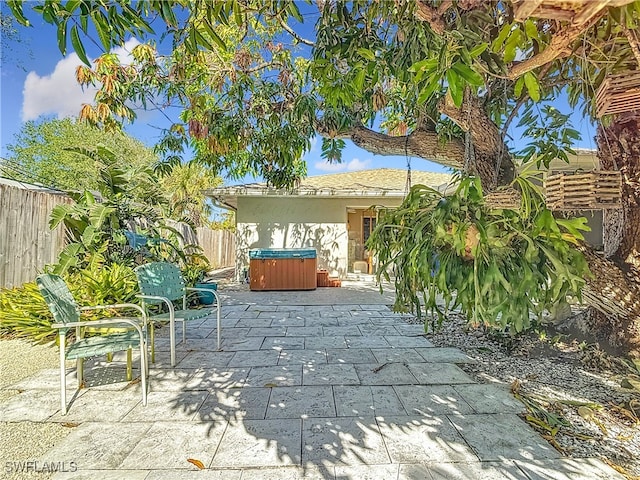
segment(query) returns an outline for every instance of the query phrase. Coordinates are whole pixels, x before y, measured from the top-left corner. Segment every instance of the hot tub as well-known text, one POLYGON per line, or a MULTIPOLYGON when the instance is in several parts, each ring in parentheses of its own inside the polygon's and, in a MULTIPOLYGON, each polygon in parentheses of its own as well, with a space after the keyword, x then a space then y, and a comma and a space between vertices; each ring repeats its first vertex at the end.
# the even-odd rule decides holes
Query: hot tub
POLYGON ((250 265, 250 290, 312 290, 317 288, 317 255, 315 249, 303 248, 278 249, 271 248, 269 249, 253 249, 249 251, 250 265))

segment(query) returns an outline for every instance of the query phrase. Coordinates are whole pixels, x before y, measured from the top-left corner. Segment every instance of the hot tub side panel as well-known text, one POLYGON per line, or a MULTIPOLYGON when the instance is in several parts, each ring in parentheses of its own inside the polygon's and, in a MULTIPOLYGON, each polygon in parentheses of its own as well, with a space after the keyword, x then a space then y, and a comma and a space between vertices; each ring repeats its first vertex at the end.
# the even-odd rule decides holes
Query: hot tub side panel
POLYGON ((258 291, 261 290, 312 290, 317 288, 317 258, 267 258, 265 259, 250 259, 250 290, 258 291))

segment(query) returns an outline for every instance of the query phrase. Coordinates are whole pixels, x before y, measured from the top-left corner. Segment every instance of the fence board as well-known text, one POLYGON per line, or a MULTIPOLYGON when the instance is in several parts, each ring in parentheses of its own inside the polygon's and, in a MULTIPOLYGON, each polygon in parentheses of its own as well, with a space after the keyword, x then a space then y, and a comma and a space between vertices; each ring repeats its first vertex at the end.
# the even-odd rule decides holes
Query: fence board
POLYGON ((52 209, 57 205, 65 203, 73 203, 71 199, 65 195, 19 188, 8 185, 0 184, 0 287, 12 288, 34 280, 37 274, 43 270, 44 266, 55 262, 60 251, 65 247, 65 236, 64 229, 60 227, 53 231, 49 230, 48 222, 52 209))
POLYGON ((203 250, 204 254, 210 262, 212 269, 234 266, 236 257, 235 244, 236 239, 235 232, 224 230, 215 230, 204 227, 197 227, 195 233, 189 224, 171 221, 166 222, 182 234, 185 245, 199 245, 203 250))
POLYGON ((235 249, 235 233, 227 230, 214 230, 203 227, 198 227, 196 231, 198 243, 203 249, 205 255, 209 260, 213 269, 234 266, 236 254, 235 249))

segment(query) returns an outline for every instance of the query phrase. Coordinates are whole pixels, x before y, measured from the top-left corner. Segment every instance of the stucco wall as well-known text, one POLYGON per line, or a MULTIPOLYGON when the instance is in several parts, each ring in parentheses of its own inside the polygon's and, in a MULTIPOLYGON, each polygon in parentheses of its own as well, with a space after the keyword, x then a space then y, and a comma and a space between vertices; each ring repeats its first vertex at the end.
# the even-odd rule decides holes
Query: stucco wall
POLYGON ((266 197, 239 197, 236 216, 237 226, 237 251, 238 273, 249 265, 248 250, 255 248, 315 248, 318 253, 318 268, 326 268, 333 276, 344 276, 347 271, 348 247, 347 208, 367 208, 374 205, 396 206, 400 204, 401 198, 356 198, 352 199, 334 198, 266 197))

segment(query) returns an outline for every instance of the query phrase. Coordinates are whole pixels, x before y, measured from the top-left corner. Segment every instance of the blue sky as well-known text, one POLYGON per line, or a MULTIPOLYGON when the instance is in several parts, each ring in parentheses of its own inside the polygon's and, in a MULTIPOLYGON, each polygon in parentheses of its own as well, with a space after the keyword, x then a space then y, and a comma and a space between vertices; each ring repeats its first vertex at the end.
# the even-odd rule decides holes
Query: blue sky
MULTIPOLYGON (((1 112, 0 121, 1 155, 7 156, 7 145, 14 142, 14 136, 26 121, 47 117, 60 118, 77 115, 82 103, 92 103, 93 91, 83 91, 75 80, 75 68, 81 63, 76 54, 72 52, 63 57, 57 47, 55 28, 33 15, 28 15, 33 24, 31 28, 18 27, 19 42, 10 41, 3 46, 0 85, 1 112)), ((319 141, 312 141, 313 149, 305 155, 310 175, 384 167, 405 169, 408 161, 405 157, 376 156, 349 143, 343 152, 343 163, 331 165, 321 159, 319 141)), ((169 125, 165 117, 157 112, 138 112, 139 116, 135 123, 126 127, 127 133, 152 147, 160 135, 159 128, 169 125)), ((595 148, 594 136, 595 130, 588 121, 575 114, 573 126, 582 132, 583 139, 578 146, 584 148, 595 148)), ((418 158, 412 158, 411 165, 412 170, 435 171, 446 171, 440 165, 418 158)), ((85 42, 88 56, 93 59, 101 53, 91 42, 85 42)), ((125 47, 116 51, 124 56, 138 41, 130 38, 125 47)), ((559 101, 560 111, 567 111, 566 102, 559 101)), ((175 118, 178 112, 164 112, 175 118)), ((240 182, 228 180, 229 185, 240 182)), ((3 11, 8 11, 6 5, 2 5, 3 11)), ((511 136, 516 136, 515 132, 510 131, 511 136)), ((246 177, 245 182, 254 180, 246 177)))

